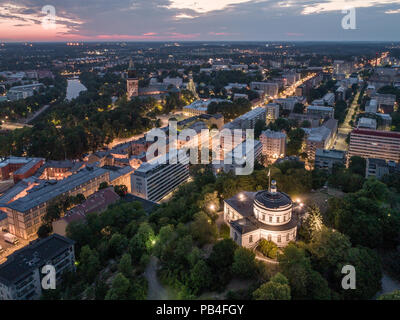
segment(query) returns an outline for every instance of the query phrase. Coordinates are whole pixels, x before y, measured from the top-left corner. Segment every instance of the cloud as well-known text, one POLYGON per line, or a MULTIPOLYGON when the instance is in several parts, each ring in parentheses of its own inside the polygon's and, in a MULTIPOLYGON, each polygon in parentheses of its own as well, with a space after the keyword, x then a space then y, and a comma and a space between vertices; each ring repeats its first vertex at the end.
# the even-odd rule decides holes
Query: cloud
POLYGON ((350 8, 363 8, 376 7, 384 5, 395 4, 400 4, 400 0, 329 0, 321 2, 319 0, 317 3, 305 4, 303 9, 302 14, 306 15, 309 14, 321 13, 333 11, 341 11, 350 8))
POLYGON ((236 4, 240 4, 250 2, 254 2, 254 0, 197 0, 171 0, 171 3, 167 7, 170 9, 189 9, 194 11, 198 13, 206 13, 214 11, 226 9, 228 7, 236 4))
POLYGON ((388 10, 384 12, 387 14, 399 14, 400 13, 400 9, 396 9, 394 10, 388 10))

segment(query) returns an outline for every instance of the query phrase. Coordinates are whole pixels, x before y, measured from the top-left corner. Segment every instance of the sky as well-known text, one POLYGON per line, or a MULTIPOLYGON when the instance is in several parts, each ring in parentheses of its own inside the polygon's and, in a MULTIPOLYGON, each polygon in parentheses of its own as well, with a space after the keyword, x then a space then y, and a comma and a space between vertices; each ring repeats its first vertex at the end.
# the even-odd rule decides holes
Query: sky
POLYGON ((217 0, 41 0, 0 0, 0 41, 8 42, 15 41, 31 42, 46 41, 201 41, 378 41, 400 41, 400 0, 217 0), (341 20, 349 18, 349 8, 355 8, 355 29, 343 29, 341 20))

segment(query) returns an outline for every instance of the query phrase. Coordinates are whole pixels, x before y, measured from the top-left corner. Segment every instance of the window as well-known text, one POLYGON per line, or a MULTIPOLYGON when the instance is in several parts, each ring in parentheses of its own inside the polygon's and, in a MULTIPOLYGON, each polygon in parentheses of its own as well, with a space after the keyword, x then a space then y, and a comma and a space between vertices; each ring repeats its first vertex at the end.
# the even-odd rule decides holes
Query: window
POLYGON ((268 234, 267 239, 269 241, 271 241, 272 237, 271 238, 271 234, 268 234))
POLYGON ((280 221, 280 217, 277 217, 277 223, 281 222, 280 221))
POLYGON ((278 235, 277 242, 280 243, 281 241, 281 235, 278 235))
POLYGON ((283 220, 284 218, 284 223, 286 221, 287 217, 285 214, 283 220))
POLYGON ((264 222, 266 217, 264 213, 263 216, 262 220, 263 220, 264 222))
POLYGON ((269 216, 269 222, 272 222, 272 216, 269 216))
POLYGON ((253 241, 253 235, 250 235, 249 238, 249 243, 252 243, 253 241))
POLYGON ((289 241, 289 233, 287 233, 286 236, 286 241, 289 241))

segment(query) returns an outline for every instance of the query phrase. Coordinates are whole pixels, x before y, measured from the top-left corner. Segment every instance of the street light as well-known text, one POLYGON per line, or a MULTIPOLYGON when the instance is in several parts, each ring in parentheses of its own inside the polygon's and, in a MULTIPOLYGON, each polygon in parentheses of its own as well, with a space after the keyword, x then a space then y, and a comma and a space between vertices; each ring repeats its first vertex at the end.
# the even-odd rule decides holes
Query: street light
POLYGON ((214 204, 210 204, 209 207, 210 210, 213 211, 215 210, 215 205, 214 204))

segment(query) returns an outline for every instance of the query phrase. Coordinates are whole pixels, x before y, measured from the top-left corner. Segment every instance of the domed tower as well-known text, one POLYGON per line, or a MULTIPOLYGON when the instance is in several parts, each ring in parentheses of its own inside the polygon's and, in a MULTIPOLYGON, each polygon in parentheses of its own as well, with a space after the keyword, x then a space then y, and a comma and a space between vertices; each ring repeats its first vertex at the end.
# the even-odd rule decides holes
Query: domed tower
POLYGON ((297 231, 297 219, 295 215, 292 215, 294 205, 290 197, 286 194, 277 190, 276 182, 272 180, 270 189, 257 192, 242 192, 229 199, 224 200, 224 219, 230 226, 230 235, 239 245, 249 248, 255 248, 261 239, 265 239, 273 242, 279 247, 283 247, 292 241, 296 241, 297 231))
POLYGON ((262 222, 261 223, 273 226, 278 226, 286 224, 290 219, 291 221, 293 204, 291 198, 287 194, 277 191, 276 181, 274 179, 271 183, 270 191, 261 191, 256 194, 253 207, 254 215, 258 221, 262 222))
POLYGON ((132 97, 134 97, 138 96, 138 91, 139 82, 134 65, 132 59, 131 59, 129 63, 128 71, 127 84, 127 95, 128 99, 132 99, 132 97))

